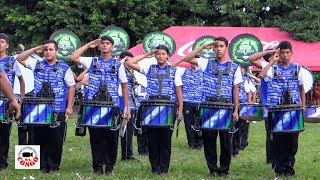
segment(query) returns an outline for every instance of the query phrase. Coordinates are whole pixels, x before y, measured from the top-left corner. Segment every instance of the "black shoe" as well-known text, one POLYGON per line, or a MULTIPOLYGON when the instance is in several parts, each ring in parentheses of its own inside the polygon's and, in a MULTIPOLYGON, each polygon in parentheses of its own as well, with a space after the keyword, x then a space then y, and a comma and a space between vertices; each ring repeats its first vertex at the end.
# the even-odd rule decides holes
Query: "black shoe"
POLYGON ((49 173, 49 169, 43 168, 41 169, 40 167, 40 172, 43 173, 49 173))
POLYGON ((126 161, 127 160, 124 156, 123 158, 122 156, 121 161, 126 161))
POLYGON ((148 156, 149 154, 149 152, 142 152, 140 153, 139 154, 139 155, 144 156, 148 156))
POLYGON ((93 169, 93 173, 97 175, 102 175, 103 174, 103 170, 102 167, 98 167, 100 168, 95 168, 93 169))
POLYGON ((51 167, 50 172, 57 173, 58 173, 60 169, 58 168, 52 168, 51 167))
POLYGON ((296 174, 291 172, 286 172, 284 175, 284 176, 288 177, 292 177, 296 174))
POLYGON ((114 176, 115 175, 113 170, 107 170, 105 171, 106 175, 110 176, 114 176))
POLYGON ((226 172, 222 172, 218 175, 221 177, 228 177, 228 173, 226 172))
POLYGON ((162 177, 167 177, 168 176, 168 172, 161 172, 159 175, 162 177))
POLYGON ((152 169, 152 174, 156 175, 157 176, 161 174, 160 169, 152 169))
POLYGON ((196 148, 197 150, 201 150, 202 148, 202 146, 197 146, 196 148))
POLYGON ((135 158, 136 157, 130 156, 132 157, 128 157, 127 160, 131 161, 135 161, 139 162, 141 161, 135 158))
POLYGON ((209 177, 217 177, 218 175, 218 173, 216 172, 210 172, 209 177))

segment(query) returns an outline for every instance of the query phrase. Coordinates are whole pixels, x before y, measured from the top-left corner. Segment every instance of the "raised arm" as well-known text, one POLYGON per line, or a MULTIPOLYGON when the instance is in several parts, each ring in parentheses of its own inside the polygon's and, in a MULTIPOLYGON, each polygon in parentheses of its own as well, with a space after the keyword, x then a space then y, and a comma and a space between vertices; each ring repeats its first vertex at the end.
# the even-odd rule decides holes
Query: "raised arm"
POLYGON ((101 41, 101 39, 97 39, 95 40, 94 40, 86 44, 75 51, 71 54, 70 59, 74 62, 79 65, 81 64, 80 60, 80 56, 88 49, 90 48, 94 48, 98 46, 101 41))
POLYGON ((24 51, 17 56, 16 60, 20 63, 25 67, 26 67, 26 63, 25 62, 28 57, 32 54, 43 50, 48 46, 46 45, 40 45, 42 46, 38 46, 25 51, 24 51))
POLYGON ((249 56, 248 59, 253 65, 260 69, 262 69, 262 64, 260 59, 264 56, 269 54, 272 55, 277 51, 275 50, 267 50, 265 51, 260 52, 256 53, 255 53, 249 56))
POLYGON ((76 77, 76 82, 81 82, 84 78, 85 75, 88 71, 88 69, 86 69, 76 77))
POLYGON ((262 70, 258 76, 258 77, 263 78, 267 77, 267 74, 271 66, 272 66, 278 62, 279 58, 279 56, 273 56, 275 57, 271 58, 269 64, 262 70))
POLYGON ((204 44, 201 46, 197 48, 185 56, 184 61, 188 62, 193 65, 196 66, 198 66, 197 60, 195 58, 197 55, 198 54, 203 50, 205 49, 209 49, 213 48, 216 42, 215 41, 207 44, 204 44))
POLYGON ((140 67, 138 63, 140 61, 146 58, 150 58, 154 56, 153 55, 158 51, 155 49, 153 50, 148 53, 136 56, 132 58, 127 61, 126 62, 128 67, 137 71, 140 72, 140 67))

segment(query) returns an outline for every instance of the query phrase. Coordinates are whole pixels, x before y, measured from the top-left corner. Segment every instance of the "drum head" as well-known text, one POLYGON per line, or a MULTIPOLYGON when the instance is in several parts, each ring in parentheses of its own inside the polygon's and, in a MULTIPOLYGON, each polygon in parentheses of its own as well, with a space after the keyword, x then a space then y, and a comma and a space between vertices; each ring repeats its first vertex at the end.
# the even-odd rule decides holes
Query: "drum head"
POLYGON ((313 86, 314 78, 312 73, 309 69, 305 67, 301 67, 301 71, 303 71, 303 75, 302 77, 305 93, 306 93, 311 90, 313 86))

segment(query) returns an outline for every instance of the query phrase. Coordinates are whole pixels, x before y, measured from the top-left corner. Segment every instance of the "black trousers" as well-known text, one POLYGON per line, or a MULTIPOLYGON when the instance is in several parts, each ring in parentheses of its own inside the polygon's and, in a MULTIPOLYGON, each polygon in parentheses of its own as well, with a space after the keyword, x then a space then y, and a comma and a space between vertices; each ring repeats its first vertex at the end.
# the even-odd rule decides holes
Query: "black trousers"
POLYGON ((236 132, 231 134, 232 140, 232 155, 234 156, 239 154, 241 143, 241 139, 239 138, 241 138, 240 121, 240 120, 236 122, 235 123, 235 128, 238 129, 236 132))
POLYGON ((139 111, 135 110, 131 110, 131 118, 129 122, 127 123, 127 127, 126 131, 123 138, 122 136, 121 139, 121 155, 122 159, 128 159, 133 156, 132 140, 134 131, 134 127, 133 125, 135 117, 136 119, 137 113, 139 111))
POLYGON ((136 126, 142 130, 135 130, 135 134, 137 137, 138 153, 141 155, 148 155, 149 151, 148 145, 148 141, 147 137, 146 130, 145 128, 141 128, 141 112, 141 108, 139 108, 137 117, 136 122, 136 126))
POLYGON ((211 173, 215 172, 220 173, 228 173, 231 161, 232 147, 231 140, 231 136, 229 132, 227 131, 219 131, 207 130, 203 130, 203 135, 202 133, 203 138, 204 152, 208 167, 211 173), (220 150, 221 154, 220 155, 220 166, 218 169, 217 162, 217 137, 219 133, 220 141, 220 150))
POLYGON ((198 108, 198 104, 192 103, 184 102, 183 107, 183 113, 185 126, 187 137, 189 148, 195 148, 202 147, 203 143, 202 141, 203 141, 201 136, 199 136, 199 132, 198 131, 194 131, 191 126, 193 125, 194 127, 196 120, 196 119, 199 115, 198 108))
POLYGON ((149 158, 152 170, 152 172, 157 173, 167 173, 169 168, 171 153, 171 144, 172 130, 169 128, 146 128, 147 135, 148 141, 149 154, 149 158))
POLYGON ((62 112, 58 113, 58 121, 60 121, 60 126, 59 126, 55 128, 51 128, 48 126, 35 126, 33 127, 34 133, 34 144, 36 145, 40 145, 40 156, 41 154, 40 163, 40 169, 43 170, 59 170, 60 164, 61 164, 61 160, 63 148, 63 146, 65 139, 67 127, 65 121, 65 112, 62 112))
POLYGON ((273 159, 272 154, 273 156, 272 149, 273 144, 272 146, 273 141, 271 139, 271 128, 270 119, 268 122, 266 119, 265 123, 266 133, 266 162, 268 163, 272 163, 273 165, 273 159))
POLYGON ((0 122, 0 169, 6 169, 8 165, 8 157, 10 141, 11 127, 11 123, 9 124, 5 124, 0 122))
POLYGON ((250 124, 250 123, 245 120, 241 119, 239 119, 239 133, 240 137, 239 148, 243 150, 247 147, 248 143, 249 128, 250 124))
MULTIPOLYGON (((106 165, 106 171, 112 171, 116 162, 117 156, 118 142, 119 134, 119 130, 112 130, 108 128, 93 128, 89 127, 91 149, 92 155, 92 163, 93 169, 94 171, 98 171, 102 170, 103 165, 106 165)), ((116 115, 120 114, 117 112, 115 112, 116 115)), ((119 111, 119 108, 115 110, 119 111)))
POLYGON ((33 126, 29 125, 28 125, 24 127, 18 127, 18 144, 21 145, 33 145, 34 143, 34 137, 33 126))
POLYGON ((295 154, 297 153, 298 147, 298 139, 299 133, 282 133, 284 134, 277 133, 273 133, 272 154, 274 162, 274 170, 276 174, 282 175, 291 176, 295 174, 294 167, 293 169, 295 162, 295 154))

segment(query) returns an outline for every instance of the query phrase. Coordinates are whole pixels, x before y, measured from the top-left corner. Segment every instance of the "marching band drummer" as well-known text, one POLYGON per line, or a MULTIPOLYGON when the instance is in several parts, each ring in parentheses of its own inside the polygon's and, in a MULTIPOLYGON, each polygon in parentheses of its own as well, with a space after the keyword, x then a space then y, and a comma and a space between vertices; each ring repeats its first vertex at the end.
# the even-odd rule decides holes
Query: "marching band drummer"
MULTIPOLYGON (((198 67, 204 74, 204 80, 203 97, 209 96, 213 97, 217 97, 221 91, 221 96, 229 101, 229 102, 234 103, 233 120, 238 120, 239 96, 239 89, 238 85, 242 82, 242 77, 240 69, 238 65, 232 61, 227 61, 228 44, 228 40, 223 37, 216 37, 213 43, 205 44, 194 50, 185 57, 185 60, 193 65, 198 67), (198 53, 205 49, 210 49, 211 47, 215 51, 216 57, 215 59, 211 60, 200 58, 194 58, 198 53), (227 72, 229 73, 221 79, 217 77, 220 76, 210 72, 213 65, 219 71, 227 72), (216 88, 215 86, 220 80, 222 87, 216 88), (228 72, 229 68, 230 72, 228 72)), ((202 135, 203 139, 204 151, 208 167, 210 171, 209 177, 218 176, 218 175, 224 177, 228 176, 229 169, 231 160, 232 148, 231 140, 231 136, 228 131, 215 131, 204 129, 202 135), (218 169, 217 162, 217 142, 216 144, 218 133, 220 137, 220 147, 221 151, 220 158, 220 166, 218 169)), ((203 98, 203 103, 205 100, 203 98)))
POLYGON ((191 68, 176 67, 185 60, 183 59, 173 64, 174 68, 175 66, 181 74, 182 83, 183 83, 182 89, 183 99, 183 110, 184 108, 183 115, 187 138, 189 149, 202 149, 203 142, 199 128, 199 105, 202 101, 203 76, 203 72, 195 66, 191 66, 191 68))
MULTIPOLYGON (((131 114, 131 118, 127 124, 126 130, 123 137, 121 137, 121 159, 122 161, 129 160, 137 160, 137 159, 133 157, 133 151, 132 142, 134 131, 134 120, 138 114, 138 108, 139 108, 137 96, 135 91, 138 85, 138 83, 135 76, 134 71, 128 67, 127 62, 129 59, 133 58, 133 54, 127 51, 125 51, 120 54, 119 58, 120 58, 122 64, 124 65, 126 74, 128 81, 128 87, 129 103, 131 114)), ((123 99, 121 96, 121 105, 123 105, 123 99)))
MULTIPOLYGON (((158 74, 166 74, 169 67, 173 73, 171 73, 169 78, 165 81, 163 81, 162 95, 170 97, 173 101, 178 101, 178 113, 177 120, 180 121, 182 120, 183 103, 182 96, 181 79, 178 73, 176 73, 176 68, 171 67, 168 63, 168 59, 170 54, 168 47, 163 45, 159 45, 156 49, 151 51, 148 53, 134 57, 127 62, 129 67, 147 76, 147 92, 149 97, 158 95, 158 85, 157 77, 153 77, 154 71, 158 74), (156 62, 150 63, 146 65, 139 64, 138 62, 146 58, 152 57, 155 53, 156 62)), ((172 130, 169 128, 160 127, 162 128, 146 128, 147 136, 148 140, 149 156, 152 172, 156 175, 166 176, 168 172, 169 168, 171 152, 171 144, 172 130)))
MULTIPOLYGON (((233 156, 236 156, 239 152, 240 149, 243 150, 247 147, 248 143, 249 122, 247 120, 241 119, 235 124, 238 125, 238 131, 233 134, 233 156)), ((252 97, 253 93, 257 91, 253 83, 250 78, 246 75, 246 68, 242 66, 241 65, 241 70, 243 82, 240 85, 239 90, 239 102, 242 103, 247 103, 251 104, 255 102, 253 100, 252 97)))
MULTIPOLYGON (((127 80, 123 64, 112 57, 111 53, 114 48, 114 40, 108 36, 103 36, 99 39, 97 39, 90 42, 73 52, 71 56, 71 60, 84 68, 88 69, 89 75, 89 81, 88 92, 84 99, 93 100, 93 96, 99 91, 99 85, 107 85, 107 91, 111 96, 115 107, 119 112, 119 94, 118 92, 119 84, 121 84, 122 94, 123 94, 125 107, 123 118, 128 120, 131 118, 128 97, 128 91, 127 80), (97 58, 95 57, 88 57, 84 58, 80 57, 88 48, 96 48, 97 46, 100 51, 101 55, 97 58), (114 68, 117 78, 113 78, 110 74, 114 68), (105 72, 107 73, 97 73, 94 71, 105 72), (105 82, 100 83, 103 78, 105 82)), ((114 131, 108 128, 95 128, 89 127, 91 149, 92 153, 92 157, 93 173, 98 174, 103 174, 104 172, 108 175, 114 175, 113 169, 116 162, 118 142, 119 130, 114 131), (107 166, 103 172, 103 166, 107 166)))
MULTIPOLYGON (((266 79, 266 81, 270 81, 274 83, 268 83, 268 91, 270 91, 268 97, 270 105, 277 105, 279 101, 279 97, 281 97, 284 90, 288 91, 290 95, 294 102, 298 104, 302 104, 304 112, 305 110, 305 92, 303 84, 303 71, 300 65, 294 65, 291 61, 291 57, 293 52, 291 43, 287 41, 282 41, 278 46, 279 50, 278 50, 280 58, 280 63, 276 64, 278 62, 275 60, 269 63, 263 70, 260 74, 261 77, 266 79), (285 81, 282 83, 277 83, 274 78, 275 73, 277 73, 278 78, 285 81), (288 82, 289 79, 294 79, 296 72, 298 75, 298 80, 288 82), (275 66, 278 72, 274 72, 275 66), (298 72, 295 71, 297 66, 298 72)), ((273 133, 272 153, 274 164, 274 170, 276 174, 276 178, 280 176, 294 176, 295 172, 294 168, 295 160, 295 155, 298 149, 298 139, 299 133, 273 133)))
MULTIPOLYGON (((269 63, 269 62, 278 61, 279 57, 278 53, 276 53, 276 50, 271 49, 267 49, 267 50, 253 54, 248 57, 248 60, 255 66, 260 69, 264 69, 269 63), (260 60, 262 57, 265 61, 260 60)), ((269 124, 266 120, 265 122, 266 134, 266 163, 269 164, 271 163, 273 167, 273 165, 272 148, 272 140, 269 138, 271 137, 269 124)), ((268 94, 267 85, 268 83, 272 83, 271 81, 267 82, 266 82, 264 78, 260 78, 260 93, 259 91, 260 100, 261 104, 268 104, 268 94)))
MULTIPOLYGON (((0 93, 2 93, 8 98, 13 109, 15 110, 16 114, 16 119, 20 117, 20 106, 16 100, 9 80, 6 74, 2 65, 1 63, 0 66, 0 93)), ((8 163, 9 142, 9 137, 11 128, 4 127, 3 125, 8 125, 6 124, 2 124, 0 121, 0 167, 0 171, 7 169, 8 163)))
POLYGON ((60 166, 62 153, 66 132, 66 122, 73 112, 73 108, 75 89, 74 87, 75 83, 71 69, 68 64, 61 60, 57 60, 58 50, 58 44, 52 40, 48 40, 42 45, 25 51, 18 55, 17 59, 20 63, 34 72, 34 97, 37 97, 38 92, 43 91, 42 86, 48 79, 55 97, 54 108, 54 113, 57 113, 58 120, 60 124, 57 128, 52 128, 49 126, 34 126, 34 145, 40 145, 41 160, 40 161, 40 171, 47 173, 50 171, 54 172, 58 172, 60 166), (39 50, 43 50, 43 60, 39 61, 29 60, 28 57, 39 50))

